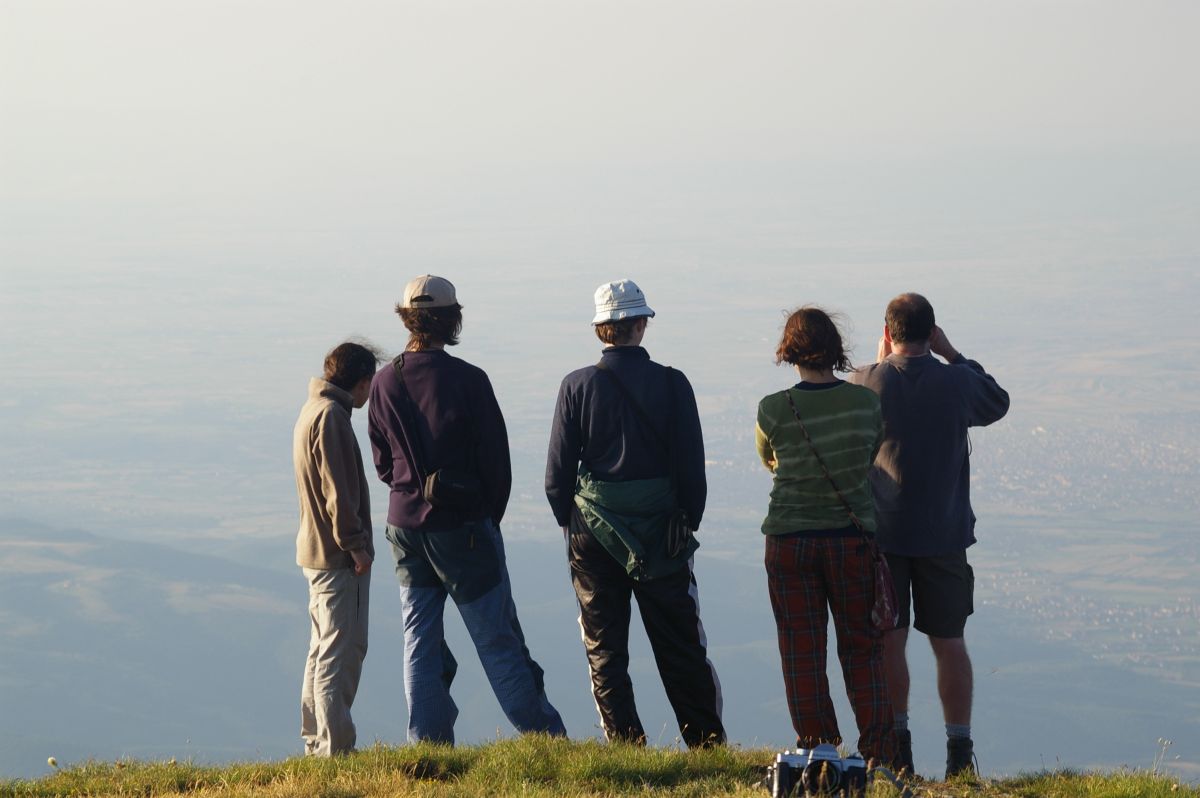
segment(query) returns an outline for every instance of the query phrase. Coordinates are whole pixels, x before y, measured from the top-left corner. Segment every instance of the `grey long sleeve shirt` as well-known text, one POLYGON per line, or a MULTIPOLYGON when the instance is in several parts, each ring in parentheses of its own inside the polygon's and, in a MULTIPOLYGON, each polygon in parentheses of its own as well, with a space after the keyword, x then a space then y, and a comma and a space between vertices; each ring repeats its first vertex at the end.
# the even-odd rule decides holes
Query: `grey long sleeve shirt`
POLYGON ((872 389, 880 396, 885 435, 870 475, 876 506, 878 544, 886 552, 906 556, 938 556, 962 550, 974 543, 975 516, 970 504, 969 427, 989 425, 1003 417, 1009 409, 1009 395, 979 364, 960 355, 949 365, 930 355, 912 357, 893 354, 880 363, 864 367, 850 376, 850 381, 872 389))

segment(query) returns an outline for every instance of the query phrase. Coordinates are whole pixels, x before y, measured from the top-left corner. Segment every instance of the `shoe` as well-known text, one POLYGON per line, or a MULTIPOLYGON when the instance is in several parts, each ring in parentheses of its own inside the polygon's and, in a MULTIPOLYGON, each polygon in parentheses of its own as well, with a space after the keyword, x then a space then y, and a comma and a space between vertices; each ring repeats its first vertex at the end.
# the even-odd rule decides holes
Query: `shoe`
POLYGON ((896 730, 898 743, 897 752, 894 763, 898 775, 915 776, 912 748, 912 739, 910 729, 896 730))
POLYGON ((973 741, 969 738, 952 737, 947 739, 947 757, 945 778, 948 780, 963 773, 967 773, 973 776, 978 774, 973 751, 973 741))

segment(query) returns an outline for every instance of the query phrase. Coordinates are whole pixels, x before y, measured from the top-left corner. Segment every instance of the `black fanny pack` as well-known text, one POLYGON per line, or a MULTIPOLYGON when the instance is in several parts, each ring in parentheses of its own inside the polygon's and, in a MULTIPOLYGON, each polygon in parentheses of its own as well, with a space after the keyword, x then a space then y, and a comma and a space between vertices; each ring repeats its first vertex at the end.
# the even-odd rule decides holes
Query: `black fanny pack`
POLYGON ((482 498, 482 485, 478 477, 466 470, 455 468, 442 468, 430 474, 425 478, 423 486, 423 497, 433 507, 458 510, 471 510, 478 507, 482 498))

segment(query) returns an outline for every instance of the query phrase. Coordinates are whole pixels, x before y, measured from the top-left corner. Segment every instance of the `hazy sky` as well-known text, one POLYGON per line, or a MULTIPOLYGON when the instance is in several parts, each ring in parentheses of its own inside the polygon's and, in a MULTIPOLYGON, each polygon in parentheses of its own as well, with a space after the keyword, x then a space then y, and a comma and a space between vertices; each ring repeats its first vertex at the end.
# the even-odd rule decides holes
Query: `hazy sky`
POLYGON ((203 214, 221 223, 336 225, 365 217, 381 220, 467 203, 464 190, 495 197, 490 181, 512 180, 536 192, 585 180, 587 194, 621 193, 625 172, 689 172, 704 164, 710 185, 738 181, 737 169, 801 164, 832 165, 849 181, 874 161, 907 164, 936 173, 940 164, 1032 157, 1103 157, 1145 163, 1186 160, 1194 171, 1200 112, 1193 95, 1200 68, 1200 6, 1192 2, 681 2, 196 2, 4 0, 0 5, 0 101, 2 105, 2 208, 21 227, 72 221, 129 225, 121 210, 153 208, 155 221, 186 234, 186 214, 203 214))
POLYGON ((409 276, 431 270, 456 280, 469 311, 463 356, 505 366, 494 377, 512 413, 527 403, 529 428, 539 430, 560 374, 592 354, 585 325, 595 284, 630 275, 646 286, 668 334, 654 335, 654 351, 689 368, 707 403, 725 402, 727 364, 695 361, 690 353, 720 345, 773 381, 768 345, 784 306, 818 300, 850 313, 860 357, 869 355, 883 302, 899 289, 927 290, 968 352, 1002 331, 1022 338, 999 358, 1039 349, 1057 369, 1077 359, 1075 317, 1128 281, 1165 303, 1128 317, 1157 316, 1156 346, 1186 341, 1200 235, 1200 106, 1192 97, 1200 70, 1200 6, 1193 2, 537 2, 0 2, 0 338, 0 371, 24 375, 16 395, 0 400, 0 411, 21 420, 22 442, 6 445, 19 496, 51 482, 74 437, 131 425, 147 435, 213 418, 206 440, 229 432, 230 414, 286 426, 317 356, 340 337, 357 332, 395 349, 400 331, 390 308, 409 276), (62 439, 63 454, 49 454, 48 436, 62 439))

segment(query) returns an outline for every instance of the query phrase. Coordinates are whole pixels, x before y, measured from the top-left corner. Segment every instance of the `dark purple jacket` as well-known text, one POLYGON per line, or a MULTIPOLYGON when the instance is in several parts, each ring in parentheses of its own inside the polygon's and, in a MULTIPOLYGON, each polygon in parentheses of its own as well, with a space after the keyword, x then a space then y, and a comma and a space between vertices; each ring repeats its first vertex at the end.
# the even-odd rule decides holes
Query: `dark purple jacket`
MULTIPOLYGON (((671 476, 672 465, 663 448, 609 377, 593 365, 567 374, 561 385, 551 431, 545 481, 547 497, 559 526, 567 526, 574 500, 578 468, 581 462, 597 479, 614 482, 671 476)), ((679 506, 686 511, 693 528, 698 528, 705 508, 707 491, 702 432, 692 385, 682 373, 653 362, 644 348, 625 346, 604 349, 601 359, 622 381, 662 432, 673 440, 679 506)))
POLYGON ((371 389, 368 413, 368 430, 378 477, 391 488, 387 523, 407 529, 448 529, 489 516, 498 526, 507 506, 511 488, 511 464, 505 423, 487 375, 480 369, 441 350, 404 353, 404 382, 416 406, 409 405, 392 362, 377 371, 371 389), (431 506, 422 498, 422 474, 448 467, 469 470, 482 481, 484 500, 479 510, 469 514, 431 506), (409 444, 411 440, 425 460, 418 465, 409 444))

